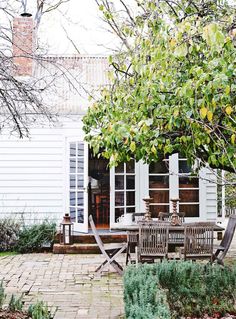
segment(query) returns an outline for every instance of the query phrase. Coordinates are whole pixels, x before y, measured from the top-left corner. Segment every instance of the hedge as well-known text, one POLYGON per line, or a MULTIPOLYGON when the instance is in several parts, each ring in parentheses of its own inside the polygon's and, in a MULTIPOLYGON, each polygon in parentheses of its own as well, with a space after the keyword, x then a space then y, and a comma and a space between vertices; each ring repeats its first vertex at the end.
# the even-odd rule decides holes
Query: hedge
POLYGON ((151 265, 144 264, 137 268, 133 266, 128 267, 124 276, 124 295, 126 318, 129 319, 152 319, 156 318, 161 319, 170 319, 190 316, 195 317, 202 317, 204 314, 213 315, 217 313, 224 314, 229 312, 235 312, 234 303, 236 299, 236 266, 229 268, 225 267, 223 268, 218 265, 202 264, 201 263, 170 261, 163 261, 163 262, 151 265))

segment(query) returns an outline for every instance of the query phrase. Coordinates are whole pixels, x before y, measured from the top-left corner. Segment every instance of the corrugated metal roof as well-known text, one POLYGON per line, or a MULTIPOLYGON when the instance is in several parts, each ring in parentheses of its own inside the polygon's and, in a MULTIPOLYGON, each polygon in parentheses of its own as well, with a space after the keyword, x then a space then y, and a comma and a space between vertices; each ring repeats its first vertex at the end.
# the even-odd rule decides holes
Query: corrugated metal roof
POLYGON ((83 55, 63 56, 54 55, 54 56, 41 57, 37 59, 34 68, 34 77, 40 79, 39 83, 43 88, 45 85, 50 86, 43 97, 45 102, 51 106, 56 111, 61 113, 80 114, 84 114, 91 102, 89 102, 89 96, 98 97, 100 88, 108 85, 108 72, 109 66, 107 57, 103 56, 87 56, 83 55))

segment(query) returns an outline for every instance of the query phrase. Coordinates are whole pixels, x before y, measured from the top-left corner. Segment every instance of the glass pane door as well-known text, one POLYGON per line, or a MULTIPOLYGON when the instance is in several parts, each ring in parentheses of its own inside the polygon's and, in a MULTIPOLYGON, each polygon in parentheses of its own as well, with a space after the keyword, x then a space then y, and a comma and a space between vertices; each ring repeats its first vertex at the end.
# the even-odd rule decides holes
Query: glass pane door
POLYGON ((170 187, 169 182, 169 159, 164 159, 163 161, 157 162, 152 162, 149 166, 149 194, 152 199, 153 197, 153 199, 150 204, 150 209, 152 218, 158 218, 160 213, 161 212, 168 213, 169 211, 169 191, 170 187))
POLYGON ((186 159, 182 158, 179 158, 179 196, 180 200, 179 205, 179 210, 180 212, 184 212, 186 217, 199 217, 199 178, 191 173, 192 169, 191 168, 188 164, 186 159))
POLYGON ((69 144, 69 177, 68 175, 69 183, 69 211, 71 219, 74 224, 75 231, 88 232, 88 194, 87 190, 88 182, 88 146, 84 142, 72 141, 69 144))
POLYGON ((131 160, 130 162, 126 163, 121 163, 116 167, 112 169, 111 174, 111 210, 112 214, 111 223, 118 222, 120 217, 126 214, 135 212, 136 208, 136 203, 135 198, 136 194, 135 179, 135 161, 131 160))

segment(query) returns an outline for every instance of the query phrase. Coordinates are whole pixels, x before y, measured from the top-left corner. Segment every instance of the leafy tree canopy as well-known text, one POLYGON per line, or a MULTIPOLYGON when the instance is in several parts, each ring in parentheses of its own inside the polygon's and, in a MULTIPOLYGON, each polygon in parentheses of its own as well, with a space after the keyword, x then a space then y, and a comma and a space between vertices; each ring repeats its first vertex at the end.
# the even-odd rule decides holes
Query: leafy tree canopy
POLYGON ((159 160, 172 153, 179 152, 188 158, 189 162, 194 162, 198 157, 202 166, 208 163, 212 168, 221 168, 232 172, 236 171, 236 43, 235 8, 225 1, 195 0, 152 0, 146 1, 136 0, 136 14, 132 15, 132 11, 120 0, 124 10, 116 11, 109 1, 103 0, 98 4, 105 20, 121 39, 123 44, 123 49, 117 54, 108 59, 114 70, 110 73, 110 86, 103 89, 101 99, 92 105, 84 119, 84 128, 87 139, 95 153, 101 153, 113 164, 133 158, 147 162, 159 160))

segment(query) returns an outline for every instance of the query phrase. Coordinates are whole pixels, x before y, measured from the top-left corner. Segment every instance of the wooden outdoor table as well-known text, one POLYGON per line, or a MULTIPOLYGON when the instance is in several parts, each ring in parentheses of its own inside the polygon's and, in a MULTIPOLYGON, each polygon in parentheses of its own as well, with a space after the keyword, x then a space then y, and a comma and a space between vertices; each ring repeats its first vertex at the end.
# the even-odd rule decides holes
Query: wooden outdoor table
MULTIPOLYGON (((139 226, 138 224, 126 225, 121 224, 117 224, 112 227, 112 230, 127 231, 137 231, 139 230, 139 226)), ((169 232, 184 232, 184 223, 180 226, 176 226, 170 225, 169 228, 169 232)), ((224 228, 216 224, 214 226, 214 231, 223 231, 224 229, 224 228)))
MULTIPOLYGON (((176 247, 183 246, 184 240, 184 223, 180 226, 174 226, 170 224, 169 227, 169 246, 168 251, 170 252, 174 252, 176 248, 176 247)), ((118 224, 112 227, 112 230, 122 231, 126 231, 126 232, 131 234, 134 233, 134 236, 130 236, 130 234, 127 238, 127 245, 128 243, 126 258, 126 264, 128 263, 128 259, 130 256, 130 251, 131 247, 138 244, 137 240, 136 243, 133 238, 138 238, 139 225, 134 223, 135 224, 129 225, 118 224), (129 241, 129 236, 133 240, 129 241)), ((220 226, 216 224, 214 226, 214 231, 219 232, 221 232, 225 229, 220 226)))

